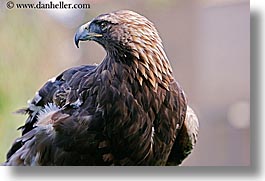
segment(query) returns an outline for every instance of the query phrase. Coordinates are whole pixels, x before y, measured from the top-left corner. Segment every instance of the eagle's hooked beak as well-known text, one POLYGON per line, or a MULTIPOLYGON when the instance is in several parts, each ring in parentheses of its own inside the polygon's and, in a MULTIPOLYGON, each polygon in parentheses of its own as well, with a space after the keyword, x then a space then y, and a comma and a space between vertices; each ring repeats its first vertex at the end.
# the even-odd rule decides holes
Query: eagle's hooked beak
POLYGON ((79 41, 93 40, 92 39, 92 38, 97 37, 101 37, 104 35, 93 32, 90 31, 89 26, 91 22, 89 22, 85 24, 80 27, 79 28, 76 33, 75 36, 74 41, 75 39, 75 43, 78 49, 79 47, 79 41))

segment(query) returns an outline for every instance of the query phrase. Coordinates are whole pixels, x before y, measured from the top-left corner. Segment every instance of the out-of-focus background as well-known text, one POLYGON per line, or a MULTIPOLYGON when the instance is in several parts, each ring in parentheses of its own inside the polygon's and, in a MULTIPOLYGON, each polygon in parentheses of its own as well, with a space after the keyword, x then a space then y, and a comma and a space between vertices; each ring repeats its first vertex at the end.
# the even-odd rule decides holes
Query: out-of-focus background
MULTIPOLYGON (((79 26, 100 14, 120 9, 131 9, 149 18, 156 26, 160 33, 167 54, 173 67, 174 75, 185 90, 190 104, 198 115, 200 122, 200 131, 198 143, 192 154, 184 161, 183 166, 245 166, 250 165, 250 122, 256 120, 250 120, 250 13, 249 0, 145 0, 110 1, 104 0, 64 0, 65 3, 90 3, 90 9, 78 10, 58 10, 6 9, 6 0, 0 0, 0 162, 5 162, 5 156, 13 141, 21 133, 15 129, 22 125, 26 118, 25 116, 11 114, 16 110, 27 105, 27 100, 31 99, 39 88, 50 78, 70 67, 82 64, 100 63, 105 55, 104 50, 98 44, 91 42, 83 43, 78 50, 75 46, 73 40, 74 33, 79 26)), ((14 0, 13 3, 30 3, 39 1, 27 0, 14 0)), ((51 0, 41 0, 42 3, 49 3, 51 0)))

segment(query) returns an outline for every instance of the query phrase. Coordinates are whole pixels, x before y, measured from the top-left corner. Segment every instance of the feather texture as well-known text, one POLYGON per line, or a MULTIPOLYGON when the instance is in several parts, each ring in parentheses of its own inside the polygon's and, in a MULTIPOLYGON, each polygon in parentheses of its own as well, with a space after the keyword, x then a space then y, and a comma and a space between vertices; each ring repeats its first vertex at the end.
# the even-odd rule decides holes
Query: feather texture
MULTIPOLYGON (((28 108, 18 111, 28 115, 25 125, 21 127, 22 136, 16 139, 7 155, 7 160, 3 165, 164 165, 174 163, 179 165, 186 156, 181 156, 183 151, 188 152, 177 147, 184 138, 186 143, 194 145, 197 138, 197 127, 189 127, 190 121, 184 121, 187 116, 187 101, 183 91, 172 75, 172 69, 163 48, 162 42, 153 24, 146 18, 134 12, 126 10, 122 10, 98 16, 90 22, 86 29, 82 29, 77 33, 92 31, 94 37, 90 39, 96 41, 104 47, 107 53, 101 64, 93 66, 87 65, 72 68, 65 71, 58 76, 48 81, 38 92, 29 104, 28 108), (187 135, 193 135, 193 139, 186 139, 182 135, 187 135), (100 30, 103 21, 105 26, 100 30)), ((86 36, 76 35, 75 40, 77 44, 79 39, 86 36)))

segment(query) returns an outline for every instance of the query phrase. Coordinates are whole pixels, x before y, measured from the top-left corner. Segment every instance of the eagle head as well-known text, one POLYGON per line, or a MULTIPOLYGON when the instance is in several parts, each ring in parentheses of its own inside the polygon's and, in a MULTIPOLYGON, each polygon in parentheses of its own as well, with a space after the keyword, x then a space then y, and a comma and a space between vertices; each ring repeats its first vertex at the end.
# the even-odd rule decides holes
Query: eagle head
POLYGON ((106 51, 108 56, 113 57, 117 60, 135 65, 135 73, 140 71, 143 76, 138 78, 141 85, 142 78, 148 79, 154 87, 157 87, 157 83, 161 84, 167 89, 169 81, 167 77, 171 77, 172 70, 164 50, 161 39, 153 23, 143 16, 130 10, 119 10, 109 13, 100 15, 89 22, 81 26, 77 31, 75 35, 75 43, 78 48, 79 44, 79 41, 95 41, 102 45, 106 51))
MULTIPOLYGON (((153 49, 153 46, 158 45, 163 49, 161 40, 155 27, 153 23, 143 16, 139 14, 129 10, 121 10, 109 13, 100 15, 91 21, 81 26, 77 31, 75 35, 75 43, 78 48, 79 46, 79 41, 83 41, 90 40, 95 41, 102 45, 108 53, 109 52, 115 50, 120 53, 125 52, 140 52, 150 48, 153 49)), ((138 59, 140 55, 136 55, 138 59)), ((141 53, 147 53, 146 51, 141 53)), ((158 53, 160 53, 158 49, 158 53)))

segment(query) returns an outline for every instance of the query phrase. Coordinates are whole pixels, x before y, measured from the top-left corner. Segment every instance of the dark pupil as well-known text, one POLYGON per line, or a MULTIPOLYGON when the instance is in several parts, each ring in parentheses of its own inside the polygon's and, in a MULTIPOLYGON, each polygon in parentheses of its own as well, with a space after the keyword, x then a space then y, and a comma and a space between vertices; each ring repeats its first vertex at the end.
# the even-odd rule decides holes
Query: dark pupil
POLYGON ((105 28, 106 27, 106 23, 104 22, 102 23, 101 24, 101 28, 105 28))

